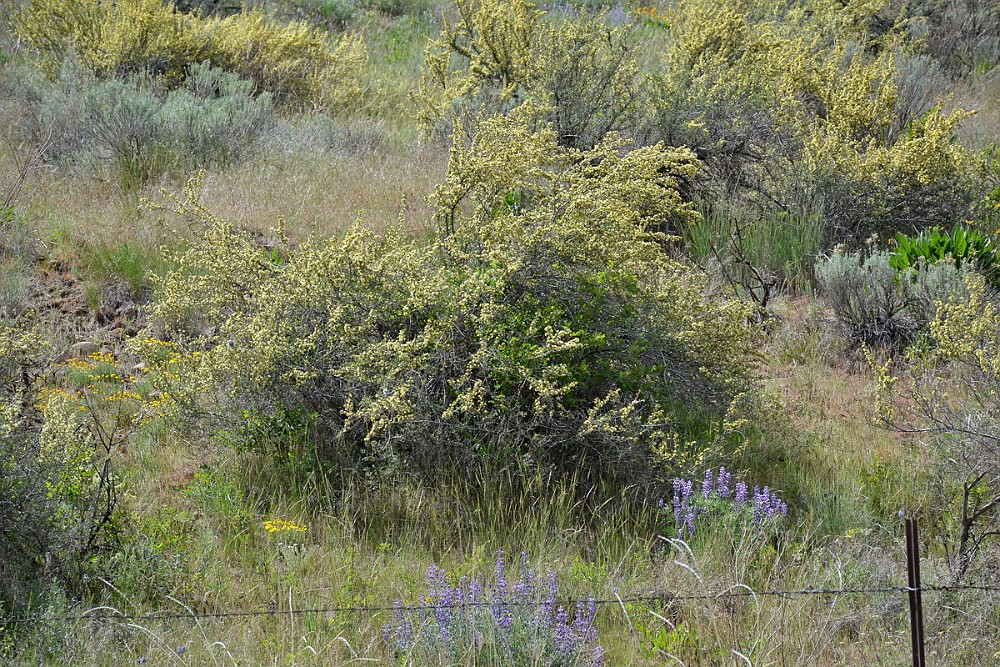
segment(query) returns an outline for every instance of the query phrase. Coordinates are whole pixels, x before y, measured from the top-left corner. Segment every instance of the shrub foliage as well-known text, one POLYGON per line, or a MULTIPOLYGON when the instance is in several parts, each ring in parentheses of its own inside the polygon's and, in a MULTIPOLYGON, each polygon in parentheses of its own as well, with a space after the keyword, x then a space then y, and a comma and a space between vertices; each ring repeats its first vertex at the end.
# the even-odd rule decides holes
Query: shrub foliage
POLYGON ((785 3, 773 0, 682 0, 671 10, 668 40, 661 66, 651 77, 652 103, 659 135, 673 145, 688 145, 704 160, 713 190, 737 194, 759 207, 823 209, 830 239, 858 243, 874 232, 909 231, 932 224, 953 225, 969 216, 980 198, 980 163, 955 140, 956 126, 968 115, 959 110, 948 113, 921 98, 927 93, 902 86, 904 68, 921 57, 905 36, 905 23, 884 22, 885 2, 830 3, 824 2, 785 3))
POLYGON ((147 77, 138 75, 123 79, 98 79, 70 59, 63 64, 55 81, 29 75, 11 85, 13 94, 21 100, 34 126, 26 129, 45 147, 45 157, 51 161, 81 160, 87 154, 112 160, 124 185, 134 185, 173 169, 197 168, 213 164, 228 164, 238 161, 274 123, 274 104, 270 93, 252 94, 253 82, 212 66, 206 62, 190 66, 182 87, 166 92, 147 77))
POLYGON ((953 262, 920 261, 899 269, 894 265, 895 254, 875 250, 864 257, 860 251, 850 253, 838 247, 829 257, 821 259, 816 266, 817 283, 823 295, 833 309, 849 340, 856 345, 901 348, 912 341, 934 318, 938 302, 951 300, 965 294, 964 281, 967 271, 953 262))
POLYGON ((43 341, 20 322, 0 321, 0 604, 11 610, 31 603, 36 581, 59 579, 77 584, 87 564, 87 558, 101 546, 114 508, 113 497, 108 495, 111 480, 96 467, 95 442, 79 409, 58 392, 39 392, 37 379, 43 366, 43 341))
POLYGON ((446 15, 442 32, 427 48, 424 72, 416 98, 419 105, 418 119, 430 126, 470 114, 506 112, 529 99, 541 104, 532 108, 545 111, 545 119, 554 126, 560 145, 591 148, 609 131, 624 131, 635 120, 638 103, 638 73, 632 27, 608 24, 603 15, 567 15, 560 19, 546 17, 546 13, 528 1, 456 0, 457 20, 449 21, 446 15))
POLYGON ((753 337, 744 303, 706 298, 707 280, 664 252, 664 235, 651 230, 665 221, 695 216, 677 193, 678 182, 698 171, 689 152, 657 146, 626 151, 623 141, 609 138, 589 152, 562 148, 553 130, 531 131, 528 111, 483 122, 470 145, 455 144, 447 178, 435 195, 441 231, 429 239, 413 239, 391 229, 384 237, 356 228, 343 239, 311 243, 280 253, 263 251, 253 238, 208 215, 192 197, 178 200, 178 212, 206 224, 203 241, 177 258, 183 268, 165 278, 154 314, 200 358, 200 372, 210 377, 236 415, 261 417, 291 408, 317 415, 333 453, 346 462, 437 471, 442 464, 466 466, 485 459, 507 462, 525 458, 546 465, 588 464, 612 472, 647 472, 654 461, 669 469, 692 466, 754 388, 753 337))
POLYGON ((285 24, 269 21, 260 8, 221 18, 184 13, 163 0, 125 0, 111 4, 97 0, 31 0, 13 19, 18 35, 41 54, 44 66, 53 75, 68 56, 76 56, 87 69, 100 77, 118 77, 147 72, 160 77, 169 88, 181 85, 192 65, 205 61, 254 81, 257 92, 270 91, 281 102, 303 105, 340 105, 354 103, 362 92, 361 71, 368 57, 359 38, 346 35, 334 46, 323 33, 303 22, 285 24))

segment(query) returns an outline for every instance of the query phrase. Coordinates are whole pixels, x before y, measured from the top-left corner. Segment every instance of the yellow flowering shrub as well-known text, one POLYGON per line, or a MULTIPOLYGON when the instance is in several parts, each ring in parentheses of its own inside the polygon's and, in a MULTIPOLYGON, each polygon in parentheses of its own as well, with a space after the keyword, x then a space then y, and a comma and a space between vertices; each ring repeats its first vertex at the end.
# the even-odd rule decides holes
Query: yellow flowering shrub
POLYGON ((326 35, 304 22, 281 24, 269 20, 261 9, 255 9, 227 17, 205 21, 205 28, 212 36, 209 57, 214 65, 237 73, 254 81, 260 89, 270 91, 280 100, 293 102, 299 105, 341 106, 355 103, 362 95, 364 67, 367 63, 367 52, 359 36, 343 35, 336 46, 331 46, 326 35))
POLYGON ((39 578, 72 581, 84 571, 87 557, 102 544, 102 537, 109 524, 114 504, 105 493, 109 479, 102 474, 85 414, 80 409, 80 403, 58 388, 39 389, 45 347, 37 334, 20 322, 0 321, 0 535, 0 600, 6 608, 15 608, 26 603, 39 578))
POLYGON ((180 270, 166 277, 151 315, 187 346, 203 350, 197 373, 211 380, 213 400, 221 400, 233 422, 256 423, 259 416, 297 409, 314 415, 314 438, 347 469, 400 466, 429 472, 522 456, 541 465, 570 466, 583 462, 610 473, 639 476, 691 466, 736 415, 730 408, 754 388, 754 335, 745 303, 711 297, 705 277, 670 257, 660 230, 696 216, 677 192, 678 181, 695 175, 699 166, 688 151, 660 145, 634 149, 613 136, 587 152, 560 146, 554 130, 532 130, 533 109, 481 122, 468 145, 455 141, 448 175, 434 196, 441 231, 430 238, 414 238, 392 228, 383 236, 357 227, 342 238, 310 242, 283 252, 279 262, 248 235, 207 214, 193 198, 177 211, 204 224, 202 241, 177 257, 180 270))
POLYGON ((97 0, 32 0, 14 18, 14 28, 27 44, 41 53, 44 67, 54 76, 66 57, 74 53, 86 67, 99 76, 118 76, 143 71, 150 71, 175 84, 184 79, 188 65, 203 61, 209 55, 209 35, 195 16, 179 13, 172 5, 159 0, 126 0, 114 3, 101 2, 97 0))
POLYGON ((900 89, 901 65, 920 48, 908 41, 902 20, 876 35, 870 29, 880 12, 888 12, 887 3, 879 0, 847 4, 817 0, 791 4, 774 0, 681 0, 672 7, 669 36, 660 67, 651 77, 652 103, 660 136, 675 145, 688 145, 703 159, 712 182, 728 192, 739 192, 760 206, 822 205, 830 234, 839 240, 862 241, 874 231, 893 231, 899 224, 953 224, 967 218, 977 198, 979 161, 955 140, 955 128, 968 114, 918 106, 900 89))
POLYGON ((190 66, 205 61, 253 80, 259 91, 271 91, 279 100, 300 105, 342 105, 355 103, 362 91, 362 71, 368 55, 359 37, 344 35, 335 46, 325 34, 303 22, 279 23, 269 20, 260 8, 222 18, 183 13, 164 0, 122 0, 112 3, 95 0, 30 0, 14 18, 15 31, 42 56, 43 67, 53 76, 67 57, 74 54, 87 68, 99 76, 119 76, 148 71, 160 77, 168 87, 177 87, 186 77, 190 66))
POLYGON ((967 297, 938 303, 928 337, 917 341, 907 352, 901 382, 889 372, 890 364, 881 365, 870 359, 875 372, 878 403, 877 418, 883 425, 932 438, 940 471, 940 505, 931 508, 932 529, 942 538, 953 582, 960 582, 990 550, 996 553, 1000 514, 1000 459, 997 455, 997 444, 1000 439, 1000 307, 983 277, 974 274, 967 277, 967 297))
POLYGON ((553 125, 562 146, 593 147, 608 131, 629 129, 638 103, 638 71, 630 26, 609 26, 601 15, 583 15, 552 18, 527 0, 456 0, 457 18, 453 23, 446 15, 441 33, 427 48, 423 73, 415 99, 418 103, 418 119, 429 128, 461 118, 507 111, 530 99, 539 104, 534 109, 547 112, 542 120, 553 125))

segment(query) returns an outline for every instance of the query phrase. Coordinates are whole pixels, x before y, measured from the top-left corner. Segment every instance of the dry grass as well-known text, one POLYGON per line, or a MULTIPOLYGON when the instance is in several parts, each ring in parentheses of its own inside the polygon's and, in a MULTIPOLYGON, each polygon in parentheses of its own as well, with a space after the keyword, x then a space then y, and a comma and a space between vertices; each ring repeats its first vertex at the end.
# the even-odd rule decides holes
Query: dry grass
MULTIPOLYGON (((267 232, 283 216, 292 240, 335 235, 357 222, 379 230, 400 220, 411 230, 417 230, 429 220, 431 209, 426 200, 446 169, 446 155, 436 148, 417 148, 412 150, 348 155, 318 151, 297 154, 271 153, 221 172, 215 171, 205 175, 202 201, 218 216, 244 228, 267 232)), ((154 220, 158 217, 140 206, 140 199, 162 200, 161 190, 177 192, 182 184, 177 178, 166 178, 160 183, 146 185, 137 195, 124 195, 115 183, 51 168, 38 178, 26 200, 26 216, 56 261, 70 261, 75 247, 128 241, 155 251, 166 238, 154 220)))
POLYGON ((262 231, 272 228, 280 216, 284 218, 293 241, 311 236, 324 237, 338 234, 356 222, 377 230, 400 221, 410 230, 417 231, 430 220, 431 210, 427 200, 435 184, 442 180, 447 164, 447 157, 442 151, 431 148, 416 148, 402 153, 391 152, 344 155, 317 153, 272 155, 253 164, 210 175, 205 180, 203 200, 217 215, 237 225, 262 231))

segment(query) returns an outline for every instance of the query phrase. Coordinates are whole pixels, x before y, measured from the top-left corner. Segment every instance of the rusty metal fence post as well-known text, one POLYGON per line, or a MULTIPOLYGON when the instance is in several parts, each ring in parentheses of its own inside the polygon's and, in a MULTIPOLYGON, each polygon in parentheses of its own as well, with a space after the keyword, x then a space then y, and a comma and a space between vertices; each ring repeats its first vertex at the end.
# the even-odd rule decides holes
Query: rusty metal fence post
POLYGON ((916 521, 908 517, 905 521, 906 546, 907 554, 908 591, 909 602, 913 667, 925 667, 924 635, 921 592, 918 534, 916 521))

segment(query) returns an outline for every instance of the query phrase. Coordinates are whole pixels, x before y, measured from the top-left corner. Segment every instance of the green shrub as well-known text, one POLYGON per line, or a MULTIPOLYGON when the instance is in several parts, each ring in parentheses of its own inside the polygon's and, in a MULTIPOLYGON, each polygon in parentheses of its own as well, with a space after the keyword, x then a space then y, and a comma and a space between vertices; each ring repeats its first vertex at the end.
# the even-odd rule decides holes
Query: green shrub
POLYGON ((967 271, 950 262, 922 263, 900 270, 893 267, 891 253, 875 251, 864 257, 858 252, 849 253, 838 247, 830 256, 819 260, 815 268, 818 287, 833 310, 851 344, 878 347, 900 347, 912 342, 934 317, 937 302, 946 301, 964 294, 964 281, 967 271))
POLYGON ((228 416, 246 424, 295 408, 316 416, 317 439, 345 473, 360 466, 374 472, 406 470, 434 473, 483 461, 565 467, 585 464, 591 469, 636 480, 695 465, 755 395, 753 334, 744 303, 708 297, 705 277, 668 257, 656 228, 666 220, 696 217, 675 188, 698 168, 688 152, 656 146, 627 152, 622 142, 611 139, 588 152, 560 149, 555 132, 528 130, 528 111, 485 121, 469 145, 455 144, 448 176, 435 195, 441 231, 430 239, 414 239, 392 229, 383 237, 355 228, 345 238, 314 242, 280 252, 280 262, 249 235, 207 216, 190 191, 177 212, 205 220, 203 242, 177 257, 182 269, 166 277, 151 315, 184 343, 197 369, 229 407, 228 416))
POLYGON ((162 145, 163 129, 161 118, 159 114, 162 104, 156 93, 138 79, 128 80, 111 79, 95 83, 87 92, 85 101, 87 116, 83 120, 91 148, 101 152, 107 151, 114 162, 120 183, 125 190, 130 190, 165 171, 166 159, 162 145))
POLYGON ((183 87, 168 94, 159 112, 164 134, 163 143, 181 159, 189 162, 192 167, 214 164, 227 164, 238 161, 248 149, 272 127, 274 122, 274 110, 271 96, 267 92, 254 97, 252 82, 205 63, 191 65, 183 87))
POLYGON ((68 58, 60 66, 56 77, 50 80, 35 68, 24 66, 11 66, 0 84, 3 92, 22 109, 20 128, 25 140, 31 140, 43 147, 43 158, 51 162, 81 154, 88 146, 88 137, 84 129, 84 120, 87 116, 86 99, 87 90, 93 83, 93 77, 72 58, 68 58))
POLYGON ((46 147, 48 159, 82 159, 87 155, 112 159, 122 186, 128 189, 173 169, 189 169, 215 164, 229 164, 237 161, 274 125, 274 107, 270 93, 253 96, 253 83, 202 62, 191 67, 181 88, 166 92, 154 81, 142 76, 120 79, 100 80, 83 70, 70 58, 63 66, 56 81, 29 76, 13 86, 13 93, 25 102, 24 116, 38 119, 34 131, 46 147), (46 136, 52 136, 51 142, 43 142, 46 136))

